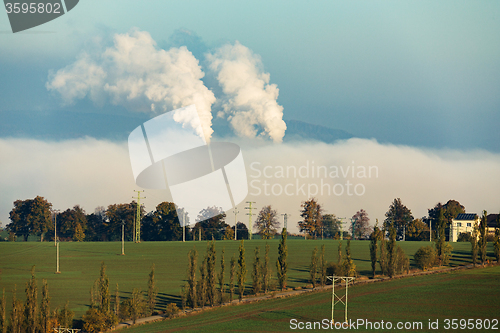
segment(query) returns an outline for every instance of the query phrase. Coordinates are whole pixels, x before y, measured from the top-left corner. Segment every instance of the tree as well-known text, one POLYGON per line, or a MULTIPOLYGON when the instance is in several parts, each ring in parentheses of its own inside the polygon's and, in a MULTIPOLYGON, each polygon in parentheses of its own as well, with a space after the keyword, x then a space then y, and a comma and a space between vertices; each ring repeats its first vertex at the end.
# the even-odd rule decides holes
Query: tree
POLYGON ((41 332, 48 332, 50 328, 50 323, 49 325, 51 315, 50 308, 50 299, 49 295, 48 284, 46 280, 44 280, 46 279, 42 280, 42 298, 40 306, 40 321, 39 325, 41 332))
POLYGON ((227 225, 225 230, 224 233, 223 240, 230 240, 234 239, 234 229, 227 225))
POLYGON ((151 314, 155 311, 154 310, 156 303, 156 297, 158 293, 158 290, 156 286, 155 277, 155 265, 153 264, 151 268, 151 271, 148 278, 148 313, 151 314))
MULTIPOLYGON (((106 211, 107 224, 106 229, 108 240, 121 240, 122 230, 122 220, 125 224, 124 227, 125 235, 129 241, 133 240, 132 236, 136 234, 134 229, 137 210, 137 202, 133 201, 131 203, 125 204, 115 204, 109 205, 106 211)), ((140 212, 141 220, 145 213, 143 206, 140 206, 140 212)))
POLYGON ((198 232, 201 227, 202 238, 208 240, 219 240, 223 239, 225 232, 227 226, 229 226, 225 222, 226 215, 222 209, 214 206, 202 210, 196 219, 197 221, 193 229, 193 232, 198 232))
POLYGON ((315 247, 312 253, 310 267, 309 265, 310 280, 314 288, 316 287, 317 279, 317 265, 318 261, 317 254, 318 250, 317 247, 315 247))
POLYGON ((332 238, 339 239, 340 237, 340 232, 341 230, 340 225, 341 221, 333 214, 324 214, 322 217, 323 232, 323 236, 326 238, 332 238))
POLYGON ((426 223, 423 222, 422 219, 415 219, 409 223, 406 229, 406 233, 405 240, 410 241, 424 241, 428 239, 428 236, 429 228, 426 223))
POLYGON ((230 301, 232 302, 234 294, 234 280, 236 273, 236 259, 233 255, 230 261, 230 276, 229 285, 230 297, 230 301))
POLYGON ((198 282, 198 300, 199 306, 203 307, 206 305, 207 297, 207 254, 206 254, 203 261, 202 262, 199 269, 200 274, 200 278, 198 282))
POLYGON ((273 210, 270 205, 263 207, 260 211, 256 220, 254 226, 258 231, 262 239, 272 239, 277 232, 277 230, 280 224, 278 221, 277 214, 276 210, 273 210))
MULTIPOLYGON (((237 238, 240 239, 248 239, 249 232, 247 227, 246 224, 245 224, 241 222, 237 222, 236 227, 237 225, 237 238)), ((230 228, 234 231, 234 226, 230 228)), ((234 237, 234 234, 233 235, 234 237)))
POLYGON ((353 277, 357 276, 356 266, 353 261, 351 257, 350 248, 350 240, 347 241, 346 252, 346 256, 343 261, 341 265, 341 271, 343 276, 353 277))
POLYGON ((270 248, 269 244, 266 243, 264 260, 262 268, 262 284, 264 292, 265 294, 269 291, 271 276, 271 269, 269 265, 269 254, 270 248))
POLYGON ((142 293, 140 289, 134 288, 132 294, 132 296, 130 300, 129 306, 131 318, 132 319, 134 324, 136 323, 137 319, 141 317, 143 314, 144 308, 145 306, 144 301, 142 298, 142 293))
POLYGON ((358 239, 361 239, 366 237, 369 236, 370 232, 370 228, 369 223, 370 220, 367 213, 363 208, 354 214, 351 219, 355 221, 354 226, 354 237, 358 239))
POLYGON ((224 282, 225 266, 225 260, 224 256, 225 252, 225 250, 223 247, 221 254, 220 267, 220 272, 218 277, 219 283, 219 290, 220 295, 219 297, 220 303, 221 305, 224 301, 224 290, 225 286, 224 282))
POLYGON ((325 286, 327 281, 327 262, 325 258, 325 246, 324 243, 321 247, 321 251, 319 261, 320 268, 319 266, 320 278, 320 282, 321 286, 325 286))
POLYGON ((315 238, 321 233, 322 223, 322 209, 321 205, 317 202, 315 198, 312 198, 303 202, 301 205, 302 208, 300 216, 301 216, 303 220, 298 222, 299 227, 301 232, 305 232, 311 236, 315 238))
POLYGON ((278 258, 276 264, 277 268, 277 272, 279 287, 282 291, 286 288, 287 282, 287 269, 288 271, 287 259, 288 251, 286 242, 287 240, 287 232, 286 228, 283 228, 281 236, 282 236, 278 247, 278 258))
POLYGON ((57 215, 57 234, 58 238, 76 241, 82 241, 85 237, 84 230, 87 224, 87 217, 84 210, 78 205, 75 205, 72 209, 68 209, 65 211, 57 215))
POLYGON ((25 288, 26 297, 24 309, 24 313, 25 327, 27 328, 27 332, 35 333, 37 329, 37 316, 38 312, 37 297, 37 291, 38 293, 37 285, 37 281, 35 275, 35 266, 33 266, 31 270, 31 278, 26 284, 26 290, 25 288))
POLYGON ((381 237, 381 232, 379 228, 378 227, 378 219, 373 231, 370 236, 370 247, 369 245, 371 262, 372 274, 373 278, 375 278, 376 268, 377 258, 378 246, 378 242, 381 237))
POLYGON ((91 307, 83 318, 84 322, 84 329, 91 332, 99 332, 99 331, 112 326, 117 322, 117 318, 110 308, 111 300, 109 285, 109 279, 106 273, 106 267, 103 261, 101 264, 99 278, 95 280, 94 285, 91 290, 91 307))
POLYGON ((382 229, 380 236, 380 250, 379 263, 382 275, 386 275, 388 272, 388 268, 387 247, 387 242, 385 238, 386 231, 382 229))
POLYGON ((30 234, 34 235, 37 234, 40 236, 40 240, 43 241, 44 234, 50 230, 54 230, 51 219, 51 210, 52 204, 39 195, 33 199, 21 200, 16 200, 14 203, 14 207, 9 214, 10 216, 11 223, 7 225, 7 229, 12 232, 17 236, 23 236, 26 242, 30 234))
POLYGON ((479 244, 479 255, 481 259, 481 263, 484 265, 486 261, 487 251, 487 211, 485 210, 484 209, 479 228, 480 235, 479 244))
POLYGON ((16 289, 16 284, 14 287, 12 299, 12 308, 10 316, 9 331, 11 333, 20 333, 25 332, 23 329, 23 317, 24 308, 23 303, 19 300, 17 299, 16 294, 17 290, 16 289))
POLYGON ((439 212, 436 225, 437 229, 436 237, 435 240, 436 254, 440 265, 444 262, 445 256, 444 250, 445 246, 445 235, 446 221, 444 217, 444 209, 441 209, 439 212))
POLYGON ((424 271, 433 266, 433 265, 435 261, 435 255, 436 255, 434 250, 431 246, 428 246, 424 247, 420 247, 415 254, 414 257, 417 267, 418 267, 424 271))
POLYGON ((119 286, 117 282, 116 284, 115 293, 114 308, 114 312, 117 317, 120 315, 120 301, 119 290, 119 286))
POLYGON ((197 263, 198 253, 195 247, 189 252, 188 259, 188 285, 187 304, 194 309, 197 305, 197 296, 196 275, 197 263))
POLYGON ((404 230, 413 219, 413 217, 410 209, 407 208, 402 202, 400 198, 396 198, 390 206, 388 211, 385 213, 386 218, 384 222, 384 228, 389 231, 392 225, 396 231, 396 239, 403 239, 404 230))
POLYGON ((85 233, 85 241, 104 241, 108 240, 107 226, 106 219, 106 210, 103 206, 95 208, 94 213, 86 215, 87 223, 85 233))
MULTIPOLYGON (((64 308, 59 312, 58 317, 58 321, 62 327, 71 328, 74 315, 74 312, 69 309, 69 304, 68 300, 65 304, 64 308)), ((109 324, 107 320, 106 319, 104 323, 109 324)))
POLYGON ((3 290, 2 298, 0 301, 0 333, 6 333, 7 331, 6 309, 6 304, 5 291, 5 287, 3 290))
POLYGON ((245 287, 246 277, 247 272, 245 258, 245 253, 244 242, 242 239, 239 247, 238 268, 238 272, 237 274, 238 282, 239 298, 241 302, 241 300, 243 296, 245 287))
POLYGON ((261 277, 262 273, 261 268, 260 251, 260 247, 256 247, 255 250, 255 255, 253 264, 252 279, 252 284, 253 292, 254 294, 258 294, 261 290, 261 277))
POLYGON ((471 251, 472 261, 475 268, 477 262, 478 248, 477 237, 478 239, 478 229, 476 225, 474 225, 470 240, 471 246, 471 251))
POLYGON ((499 263, 500 261, 500 214, 498 214, 497 217, 497 225, 495 229, 494 247, 494 253, 497 263, 499 263))
POLYGON ((432 222, 432 226, 434 227, 434 230, 437 230, 438 223, 440 211, 443 210, 443 217, 445 220, 445 229, 449 229, 450 225, 451 225, 452 219, 456 218, 458 214, 466 212, 465 207, 455 200, 450 200, 445 204, 438 203, 432 209, 428 209, 428 213, 429 217, 428 222, 432 222))
POLYGON ((395 275, 396 265, 396 229, 394 225, 390 225, 389 232, 389 240, 387 243, 388 264, 387 266, 388 270, 388 274, 391 278, 395 275))
POLYGON ((179 221, 175 204, 171 202, 162 202, 156 206, 156 210, 151 214, 146 215, 143 219, 142 224, 142 232, 144 240, 151 241, 174 241, 182 239, 182 227, 179 221))
POLYGON ((207 298, 208 302, 212 307, 216 302, 217 295, 216 284, 216 257, 215 242, 213 241, 208 244, 207 249, 207 298))

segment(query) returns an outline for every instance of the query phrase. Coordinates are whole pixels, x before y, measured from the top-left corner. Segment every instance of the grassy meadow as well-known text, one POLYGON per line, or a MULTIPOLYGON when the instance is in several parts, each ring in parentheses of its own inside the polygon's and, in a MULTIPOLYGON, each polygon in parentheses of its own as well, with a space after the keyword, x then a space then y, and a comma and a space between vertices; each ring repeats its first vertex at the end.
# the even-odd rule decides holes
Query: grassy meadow
MULTIPOLYGON (((66 301, 75 313, 75 318, 80 318, 88 308, 90 296, 90 290, 94 280, 98 278, 100 265, 102 261, 106 264, 112 295, 118 282, 122 299, 130 294, 135 287, 146 291, 148 275, 153 263, 156 267, 156 280, 159 290, 158 309, 160 310, 170 302, 180 302, 180 288, 185 283, 187 266, 187 254, 194 246, 198 251, 198 262, 202 261, 207 245, 207 241, 197 242, 157 242, 125 243, 125 256, 121 256, 121 242, 98 242, 92 243, 64 242, 60 243, 60 274, 56 274, 56 249, 53 243, 45 242, 0 242, 0 291, 5 288, 8 310, 10 311, 13 287, 17 284, 17 297, 23 299, 25 284, 29 280, 31 267, 35 265, 39 291, 41 291, 42 279, 48 280, 52 308, 63 307, 66 301)), ((288 287, 307 286, 309 273, 308 267, 313 249, 324 244, 326 248, 326 260, 337 262, 337 249, 339 240, 315 240, 289 239, 288 243, 289 257, 288 287)), ((351 241, 351 253, 360 275, 370 275, 369 241, 351 241)), ((225 248, 226 274, 226 283, 229 278, 229 262, 232 255, 237 256, 240 241, 216 241, 217 259, 217 267, 219 271, 221 250, 225 248)), ((260 254, 263 259, 266 241, 262 240, 244 241, 246 253, 248 291, 251 291, 251 273, 255 247, 260 247, 260 254)), ((470 243, 454 243, 453 257, 450 264, 454 266, 470 263, 470 243)), ((397 242, 411 259, 418 248, 430 242, 397 242)), ((270 257, 274 275, 276 271, 275 265, 279 239, 267 241, 271 248, 270 257)), ((344 251, 347 242, 343 241, 344 251)))
MULTIPOLYGON (((372 322, 391 322, 393 331, 401 331, 395 329, 398 322, 414 324, 418 322, 422 323, 421 329, 406 330, 420 332, 453 332, 461 329, 446 329, 446 319, 474 319, 474 323, 479 319, 500 320, 500 289, 497 284, 500 279, 500 266, 480 268, 406 278, 353 286, 349 288, 348 316, 354 322, 360 319, 372 322), (429 329, 429 320, 437 324, 437 329, 429 329)), ((311 293, 280 299, 271 299, 239 306, 224 307, 173 319, 125 329, 123 333, 151 333, 183 331, 184 332, 280 332, 291 331, 290 320, 295 319, 299 322, 320 322, 331 317, 331 290, 311 293)), ((356 332, 376 331, 380 332, 392 331, 387 329, 369 330, 365 325, 356 327, 356 332)), ((335 317, 335 321, 343 321, 343 307, 339 305, 335 317)), ((486 332, 497 331, 500 327, 499 323, 496 330, 470 329, 464 330, 472 332, 486 332)))

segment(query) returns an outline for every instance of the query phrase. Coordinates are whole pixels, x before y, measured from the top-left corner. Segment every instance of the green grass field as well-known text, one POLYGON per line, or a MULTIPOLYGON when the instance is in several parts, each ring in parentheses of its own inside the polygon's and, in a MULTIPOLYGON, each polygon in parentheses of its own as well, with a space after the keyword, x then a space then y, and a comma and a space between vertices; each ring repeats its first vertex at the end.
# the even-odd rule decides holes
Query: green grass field
MULTIPOLYGON (((500 278, 500 266, 457 271, 353 286, 349 288, 348 318, 353 321, 364 320, 374 323, 384 321, 386 326, 388 321, 392 324, 393 330, 400 331, 395 329, 398 322, 414 324, 422 323, 421 329, 412 330, 418 332, 454 332, 458 329, 446 329, 446 319, 493 319, 500 320, 500 289, 498 285, 500 278), (438 320, 438 330, 429 330, 429 319, 434 323, 438 320)), ((239 306, 223 307, 200 313, 135 327, 122 330, 127 333, 182 332, 272 332, 291 331, 290 319, 295 319, 299 322, 320 322, 331 317, 331 291, 310 293, 282 299, 272 299, 239 306)), ((343 317, 343 309, 340 305, 335 320, 340 322, 343 317)), ((497 323, 497 330, 468 329, 469 332, 488 331, 497 331, 500 327, 497 323)), ((361 324, 355 331, 360 332, 371 331, 361 324)), ((386 329, 372 330, 377 331, 391 331, 386 329)))
MULTIPOLYGON (((167 303, 180 301, 179 292, 186 278, 187 254, 195 245, 199 253, 199 261, 204 257, 207 242, 161 242, 125 243, 125 256, 118 255, 121 251, 121 242, 74 243, 60 243, 60 266, 61 274, 53 274, 56 270, 56 250, 53 243, 21 242, 0 242, 0 289, 5 288, 9 312, 13 287, 17 285, 17 297, 24 300, 24 287, 30 276, 31 265, 35 265, 39 288, 41 290, 42 279, 48 280, 52 308, 61 307, 68 300, 76 318, 80 318, 88 308, 91 286, 98 276, 101 260, 106 263, 112 294, 117 282, 122 297, 127 297, 134 288, 146 289, 148 275, 152 264, 156 264, 156 277, 159 293, 158 309, 162 309, 167 303)), ((323 243, 326 247, 326 260, 336 262, 338 241, 334 240, 309 240, 293 239, 288 241, 289 255, 289 266, 288 283, 290 287, 304 286, 308 284, 308 268, 313 247, 320 248, 323 243)), ((351 246, 352 256, 360 274, 369 275, 370 267, 368 241, 352 241, 351 246)), ((470 262, 469 243, 455 243, 451 265, 462 265, 470 262)), ((253 260, 255 247, 260 245, 262 257, 266 242, 262 240, 245 241, 246 259, 248 271, 247 284, 251 285, 251 267, 253 260)), ((221 250, 225 248, 226 267, 229 267, 230 256, 236 255, 240 242, 230 241, 216 241, 218 269, 221 250)), ((399 242, 411 259, 414 253, 421 246, 430 244, 427 242, 399 242)), ((271 240, 271 261, 274 274, 279 240, 271 240)), ((229 275, 227 268, 226 282, 229 275)), ((342 243, 345 249, 346 241, 342 243)))

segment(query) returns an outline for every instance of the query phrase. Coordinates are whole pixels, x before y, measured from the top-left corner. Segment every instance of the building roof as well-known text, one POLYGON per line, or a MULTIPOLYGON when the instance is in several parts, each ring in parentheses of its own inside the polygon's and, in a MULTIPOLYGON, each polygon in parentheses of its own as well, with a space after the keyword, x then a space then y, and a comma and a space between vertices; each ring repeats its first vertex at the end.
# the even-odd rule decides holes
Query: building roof
POLYGON ((477 214, 473 213, 461 213, 457 215, 457 217, 453 220, 465 220, 472 221, 476 220, 477 216, 477 214))
POLYGON ((500 214, 491 214, 487 215, 487 227, 494 228, 497 226, 497 222, 498 216, 500 214))

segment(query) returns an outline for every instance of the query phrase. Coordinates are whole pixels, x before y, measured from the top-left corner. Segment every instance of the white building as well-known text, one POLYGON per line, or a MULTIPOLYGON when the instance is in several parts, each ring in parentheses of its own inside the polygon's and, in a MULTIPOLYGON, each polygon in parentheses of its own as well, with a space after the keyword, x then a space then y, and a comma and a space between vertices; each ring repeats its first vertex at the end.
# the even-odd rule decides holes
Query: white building
POLYGON ((450 242, 456 242, 460 233, 467 233, 472 234, 474 227, 479 228, 479 216, 474 213, 462 213, 457 215, 457 217, 453 219, 450 228, 450 242))

